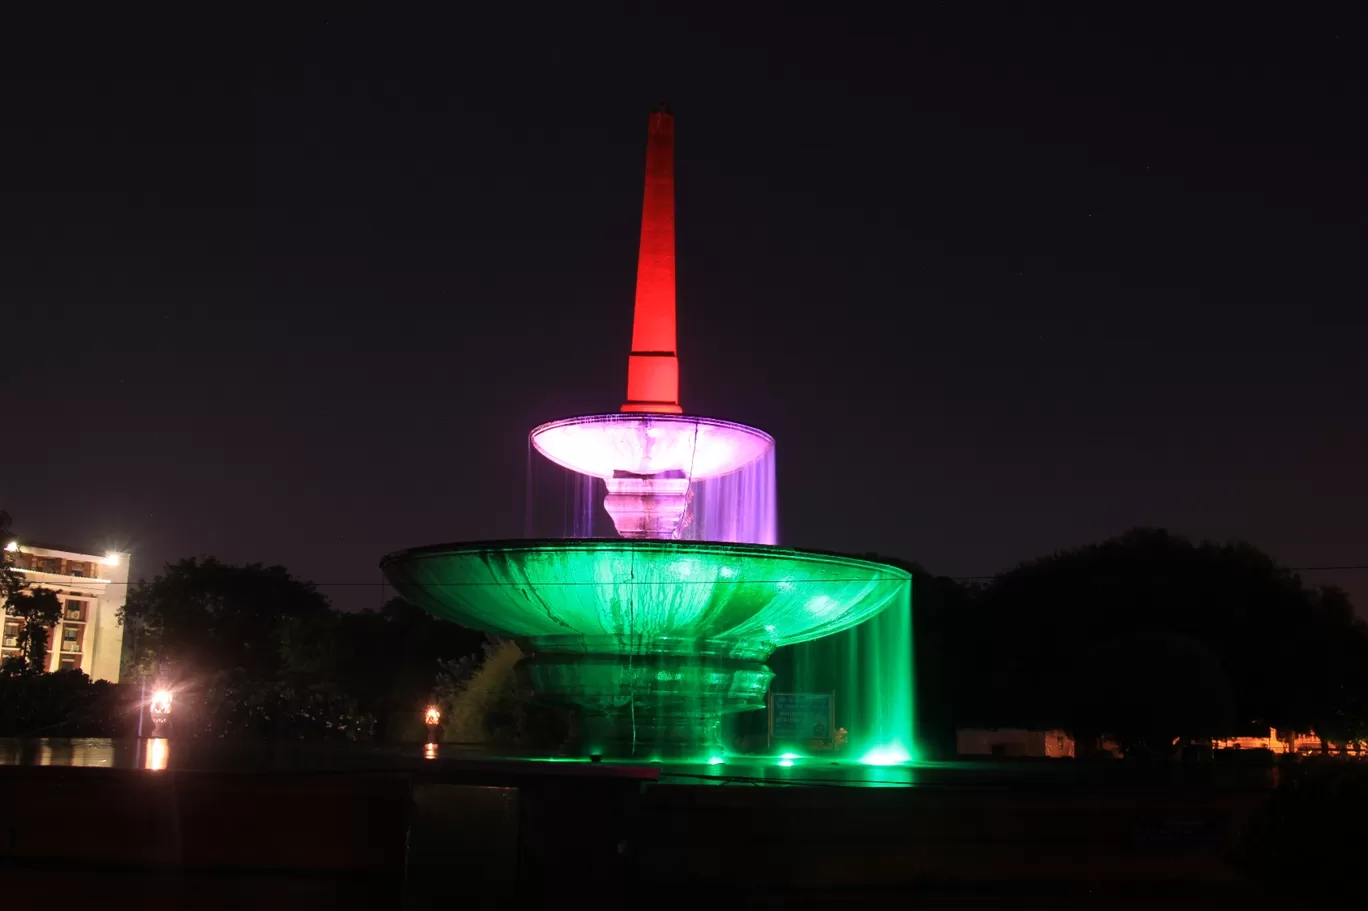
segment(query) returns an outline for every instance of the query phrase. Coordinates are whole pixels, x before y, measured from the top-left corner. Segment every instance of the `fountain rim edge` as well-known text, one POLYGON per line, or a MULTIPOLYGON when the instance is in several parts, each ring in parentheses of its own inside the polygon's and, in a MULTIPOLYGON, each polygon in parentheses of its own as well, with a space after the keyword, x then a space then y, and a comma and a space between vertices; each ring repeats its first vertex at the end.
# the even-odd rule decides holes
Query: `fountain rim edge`
POLYGON ((893 564, 833 551, 750 543, 652 539, 594 538, 514 538, 442 543, 406 548, 391 552, 381 558, 379 567, 383 570, 392 563, 418 558, 459 554, 467 555, 487 552, 512 553, 541 550, 550 548, 565 551, 589 551, 607 549, 606 545, 625 551, 642 551, 666 554, 677 552, 681 554, 734 554, 756 557, 796 557, 828 563, 877 569, 893 577, 887 581, 910 582, 913 577, 909 571, 893 564))
POLYGON ((768 441, 771 451, 777 447, 775 438, 765 430, 740 422, 698 414, 682 413, 632 412, 604 412, 567 416, 540 423, 528 431, 528 438, 535 446, 535 436, 541 432, 554 427, 579 423, 618 421, 630 423, 643 423, 649 420, 670 423, 701 423, 713 426, 738 429, 768 441))

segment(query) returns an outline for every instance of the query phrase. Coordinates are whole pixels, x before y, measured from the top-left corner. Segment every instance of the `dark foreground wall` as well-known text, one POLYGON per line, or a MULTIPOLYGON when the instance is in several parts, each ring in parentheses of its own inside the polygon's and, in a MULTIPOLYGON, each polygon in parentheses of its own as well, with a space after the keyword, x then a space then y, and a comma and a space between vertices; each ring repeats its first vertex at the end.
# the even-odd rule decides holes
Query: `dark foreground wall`
POLYGON ((850 904, 932 907, 1166 908, 1265 907, 1265 899, 1237 865, 1242 836, 1268 798, 1268 790, 1129 786, 991 786, 891 789, 776 789, 655 787, 649 795, 648 835, 642 834, 638 876, 675 898, 732 895, 791 908, 850 904))
POLYGON ((452 767, 429 771, 147 772, 57 768, 0 768, 0 881, 6 906, 38 902, 106 908, 306 908, 651 907, 863 906, 974 907, 1204 907, 1236 901, 1253 908, 1264 903, 1232 863, 1239 838, 1270 792, 1255 782, 1232 787, 1125 781, 1012 781, 985 770, 908 789, 657 784, 621 771, 521 774, 514 767, 452 767))
POLYGON ((156 772, 52 767, 0 769, 0 903, 8 907, 29 901, 105 908, 290 908, 502 907, 562 891, 567 878, 590 876, 611 884, 627 882, 621 843, 626 834, 626 818, 640 791, 640 776, 576 777, 521 776, 495 770, 440 772, 156 772))
POLYGON ((170 774, 76 768, 0 769, 0 873, 7 902, 86 904, 90 907, 225 908, 260 906, 263 898, 272 906, 316 907, 327 901, 337 907, 379 907, 399 893, 405 865, 409 787, 403 779, 382 776, 236 775, 179 772, 170 774))

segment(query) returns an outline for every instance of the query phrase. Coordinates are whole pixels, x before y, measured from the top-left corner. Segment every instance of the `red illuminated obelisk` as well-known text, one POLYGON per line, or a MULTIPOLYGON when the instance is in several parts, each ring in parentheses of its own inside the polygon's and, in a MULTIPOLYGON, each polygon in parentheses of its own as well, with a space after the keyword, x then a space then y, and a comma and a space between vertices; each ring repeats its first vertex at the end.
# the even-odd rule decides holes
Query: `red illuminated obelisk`
POLYGON ((678 391, 678 363, 676 347, 675 238, 673 145, 673 117, 663 105, 650 113, 644 197, 631 350, 628 371, 627 399, 621 411, 681 414, 678 391))

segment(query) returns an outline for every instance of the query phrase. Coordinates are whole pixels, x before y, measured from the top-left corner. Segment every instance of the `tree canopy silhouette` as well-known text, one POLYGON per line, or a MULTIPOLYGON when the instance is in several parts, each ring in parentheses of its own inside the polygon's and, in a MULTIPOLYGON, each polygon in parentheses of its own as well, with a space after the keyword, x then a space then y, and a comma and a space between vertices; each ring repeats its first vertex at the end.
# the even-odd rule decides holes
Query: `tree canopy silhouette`
POLYGON ((283 568, 257 565, 231 566, 208 557, 170 564, 154 581, 134 587, 121 614, 127 640, 125 675, 148 674, 186 694, 186 709, 173 716, 180 733, 222 736, 316 737, 414 739, 422 734, 421 712, 434 689, 440 661, 460 658, 480 648, 481 636, 430 616, 397 598, 378 612, 338 613, 312 584, 295 578, 283 568))
POLYGON ((997 576, 976 600, 962 629, 975 631, 976 641, 959 639, 959 661, 971 661, 981 672, 966 678, 961 701, 964 717, 1002 726, 1060 727, 1085 737, 1107 732, 1135 746, 1162 749, 1173 741, 1231 734, 1243 729, 1317 730, 1327 737, 1361 737, 1368 682, 1368 630, 1339 589, 1306 587, 1295 574, 1246 543, 1194 543, 1159 529, 1137 529, 1106 541, 1030 561, 997 576))

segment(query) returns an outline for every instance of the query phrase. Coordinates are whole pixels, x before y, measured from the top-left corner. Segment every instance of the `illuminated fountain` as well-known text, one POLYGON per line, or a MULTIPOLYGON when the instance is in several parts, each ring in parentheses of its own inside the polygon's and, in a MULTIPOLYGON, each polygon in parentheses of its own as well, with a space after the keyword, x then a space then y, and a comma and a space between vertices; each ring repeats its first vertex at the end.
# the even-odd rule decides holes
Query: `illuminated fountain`
MULTIPOLYGON (((679 403, 675 319, 673 118, 659 109, 650 118, 642 229, 626 402, 619 413, 583 416, 542 424, 530 433, 531 444, 543 457, 579 475, 604 481, 604 506, 621 538, 530 540, 439 545, 392 553, 381 562, 387 577, 403 596, 441 618, 518 641, 529 654, 518 670, 536 699, 578 710, 584 754, 643 760, 663 758, 716 759, 725 751, 722 722, 728 714, 762 708, 773 673, 764 664, 776 648, 845 631, 891 607, 905 627, 910 613, 910 576, 896 567, 850 557, 775 547, 773 521, 751 521, 757 504, 744 496, 709 505, 729 520, 706 525, 715 540, 692 540, 694 494, 707 482, 732 477, 772 455, 775 441, 760 430, 736 423, 684 414, 679 403)), ((905 718, 892 719, 893 755, 905 758, 910 745, 910 703, 905 718)))

